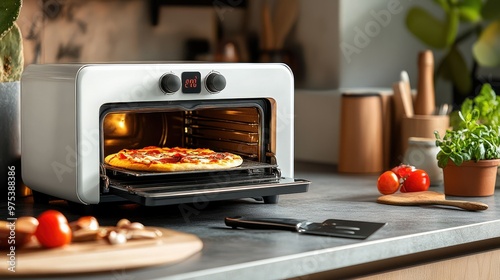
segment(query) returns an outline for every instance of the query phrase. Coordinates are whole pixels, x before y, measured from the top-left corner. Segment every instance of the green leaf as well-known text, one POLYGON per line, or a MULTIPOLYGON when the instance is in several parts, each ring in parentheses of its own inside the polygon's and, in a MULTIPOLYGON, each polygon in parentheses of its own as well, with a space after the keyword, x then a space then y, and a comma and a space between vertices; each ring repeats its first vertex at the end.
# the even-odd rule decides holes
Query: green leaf
POLYGON ((22 4, 22 0, 2 0, 0 3, 0 39, 11 29, 14 23, 17 19, 19 15, 22 4))
POLYGON ((408 29, 412 34, 418 38, 425 44, 431 47, 439 49, 446 47, 447 33, 446 28, 446 24, 441 21, 422 8, 420 7, 412 7, 408 12, 406 19, 406 25, 408 29))
POLYGON ((461 20, 474 23, 475 22, 477 22, 482 19, 481 12, 482 4, 482 0, 463 0, 458 6, 460 17, 461 20))
POLYGON ((491 23, 484 29, 479 38, 473 45, 472 49, 474 58, 482 66, 491 67, 500 66, 500 19, 491 23))
POLYGON ((460 94, 468 94, 472 87, 472 83, 469 71, 465 60, 462 54, 455 45, 453 46, 448 53, 443 59, 442 64, 441 74, 443 78, 452 81, 456 88, 460 94))
POLYGON ((483 5, 482 9, 481 10, 482 17, 487 20, 492 20, 499 19, 500 17, 500 1, 496 0, 487 0, 483 5))
POLYGON ((464 160, 462 156, 458 154, 454 154, 456 155, 451 155, 450 158, 454 163, 458 166, 462 164, 464 160))
POLYGON ((438 165, 440 168, 444 168, 447 165, 448 161, 448 157, 440 157, 436 158, 438 159, 438 165))
POLYGON ((450 6, 448 2, 448 0, 434 0, 434 2, 441 6, 444 11, 447 12, 449 10, 450 6))
POLYGON ((460 24, 460 11, 458 8, 454 7, 450 9, 450 10, 447 14, 446 18, 445 33, 445 46, 451 46, 455 40, 458 32, 459 22, 460 24))
POLYGON ((485 153, 485 149, 484 144, 480 143, 476 148, 473 155, 473 158, 478 160, 484 158, 485 153))
POLYGON ((470 121, 475 123, 479 118, 480 114, 480 111, 476 108, 472 110, 470 121))
POLYGON ((4 37, 0 39, 0 83, 7 82, 19 81, 21 77, 23 69, 24 63, 22 36, 18 26, 15 22, 13 27, 4 37))
MULTIPOLYGON (((487 126, 483 127, 479 127, 477 130, 482 138, 482 134, 489 134, 494 133, 486 128, 489 127, 494 127, 498 128, 500 123, 500 97, 496 95, 496 94, 491 85, 487 83, 483 84, 479 93, 473 98, 466 98, 462 104, 460 111, 464 116, 471 116, 471 118, 465 121, 471 121, 478 122, 487 126)), ((496 139, 496 141, 500 142, 500 139, 496 139)))
POLYGON ((459 10, 460 19, 464 21, 473 23, 477 22, 481 20, 481 15, 480 11, 469 7, 460 7, 459 10))
MULTIPOLYGON (((466 120, 462 112, 460 110, 458 113, 460 118, 462 122, 466 122, 466 120)), ((467 115, 469 115, 468 113, 467 115)))
POLYGON ((465 114, 472 112, 473 107, 474 103, 472 99, 468 98, 464 100, 461 106, 461 112, 465 114))

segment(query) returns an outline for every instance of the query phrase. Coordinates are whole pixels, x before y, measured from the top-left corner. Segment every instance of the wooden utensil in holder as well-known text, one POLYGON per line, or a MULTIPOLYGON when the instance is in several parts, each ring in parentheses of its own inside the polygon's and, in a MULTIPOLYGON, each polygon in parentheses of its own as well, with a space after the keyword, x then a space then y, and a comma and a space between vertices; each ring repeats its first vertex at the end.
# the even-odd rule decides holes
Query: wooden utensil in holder
POLYGON ((434 75, 434 59, 432 51, 426 50, 427 51, 420 52, 418 58, 418 84, 417 93, 415 101, 414 110, 415 115, 430 115, 434 113, 435 107, 434 75))

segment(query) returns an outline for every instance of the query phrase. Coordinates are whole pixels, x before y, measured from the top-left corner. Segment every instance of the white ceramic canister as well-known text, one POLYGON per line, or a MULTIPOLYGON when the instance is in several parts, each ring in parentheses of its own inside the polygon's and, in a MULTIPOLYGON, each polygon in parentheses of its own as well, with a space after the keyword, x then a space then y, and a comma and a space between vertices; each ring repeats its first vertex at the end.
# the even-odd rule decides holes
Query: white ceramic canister
POLYGON ((431 138, 409 137, 408 140, 408 146, 405 153, 403 163, 408 164, 414 166, 419 169, 425 170, 429 176, 431 185, 439 185, 443 183, 443 174, 442 169, 438 167, 436 156, 439 151, 439 147, 435 146, 435 140, 431 138))

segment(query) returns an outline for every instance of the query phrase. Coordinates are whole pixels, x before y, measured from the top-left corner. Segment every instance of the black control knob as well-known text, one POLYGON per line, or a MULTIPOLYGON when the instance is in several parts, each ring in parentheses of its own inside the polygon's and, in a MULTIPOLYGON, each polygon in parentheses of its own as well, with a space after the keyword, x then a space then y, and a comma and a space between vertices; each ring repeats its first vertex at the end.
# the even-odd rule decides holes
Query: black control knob
POLYGON ((210 73, 206 78, 206 86, 209 91, 213 93, 216 93, 222 91, 226 86, 226 80, 224 76, 218 73, 210 73))
POLYGON ((161 77, 160 82, 160 88, 167 94, 176 92, 177 91, 181 88, 181 82, 179 77, 173 74, 166 74, 161 77))

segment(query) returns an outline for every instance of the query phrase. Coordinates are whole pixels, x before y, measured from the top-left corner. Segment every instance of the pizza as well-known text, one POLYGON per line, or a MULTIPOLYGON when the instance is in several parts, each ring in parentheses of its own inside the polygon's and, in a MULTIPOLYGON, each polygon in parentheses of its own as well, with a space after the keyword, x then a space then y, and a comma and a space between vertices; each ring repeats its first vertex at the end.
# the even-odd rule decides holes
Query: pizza
POLYGON ((115 167, 139 171, 157 171, 161 172, 180 171, 209 170, 225 169, 229 168, 236 167, 242 164, 243 160, 241 156, 227 152, 216 152, 212 150, 204 148, 198 148, 194 149, 177 147, 172 148, 164 147, 149 146, 139 149, 123 149, 116 153, 111 154, 105 157, 105 163, 115 167))

